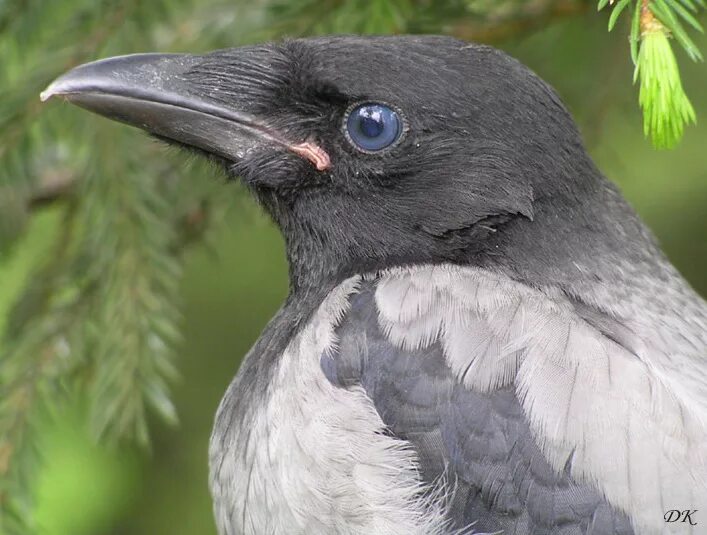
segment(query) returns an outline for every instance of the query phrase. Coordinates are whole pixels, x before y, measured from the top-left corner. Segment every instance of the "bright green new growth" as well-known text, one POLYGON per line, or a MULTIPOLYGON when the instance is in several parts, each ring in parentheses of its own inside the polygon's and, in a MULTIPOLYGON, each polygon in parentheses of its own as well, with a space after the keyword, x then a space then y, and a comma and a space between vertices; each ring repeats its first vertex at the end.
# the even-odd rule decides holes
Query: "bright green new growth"
POLYGON ((643 112, 644 134, 651 139, 655 147, 661 149, 674 147, 682 137, 685 125, 696 121, 695 112, 682 87, 677 63, 665 31, 658 29, 643 35, 633 80, 640 79, 639 102, 643 112))
MULTIPOLYGON (((705 6, 704 0, 634 0, 630 36, 631 57, 635 65, 634 82, 640 79, 639 94, 639 103, 643 111, 644 132, 657 149, 672 148, 681 140, 686 124, 696 122, 695 112, 682 87, 679 70, 669 39, 673 36, 693 61, 702 60, 702 55, 683 27, 681 20, 699 32, 704 31, 694 15, 705 6)), ((608 25, 609 31, 613 30, 620 15, 631 4, 632 0, 599 0, 598 9, 611 5, 612 9, 608 25)))

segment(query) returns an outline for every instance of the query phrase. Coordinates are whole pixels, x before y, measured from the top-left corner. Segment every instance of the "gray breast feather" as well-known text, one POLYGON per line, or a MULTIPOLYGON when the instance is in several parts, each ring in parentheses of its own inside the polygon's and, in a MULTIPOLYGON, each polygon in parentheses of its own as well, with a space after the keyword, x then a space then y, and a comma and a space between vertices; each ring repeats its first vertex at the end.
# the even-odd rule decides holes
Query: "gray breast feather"
POLYGON ((630 529, 623 511, 639 534, 699 533, 699 528, 664 524, 662 515, 670 508, 700 509, 707 499, 707 305, 672 271, 657 282, 638 275, 619 282, 598 281, 580 286, 571 294, 554 287, 533 288, 496 273, 473 267, 421 266, 394 270, 367 277, 337 331, 339 352, 321 362, 327 376, 340 386, 363 385, 392 434, 410 439, 418 448, 425 477, 455 476, 459 491, 452 510, 462 520, 477 520, 484 530, 491 524, 518 533, 622 533, 630 529), (655 298, 659 286, 665 299, 659 303, 655 298))
POLYGON ((350 311, 338 328, 338 352, 321 357, 322 368, 332 382, 344 388, 359 384, 364 387, 391 433, 412 443, 417 451, 423 476, 429 483, 445 476, 457 487, 450 509, 450 516, 457 527, 473 524, 474 530, 486 532, 501 530, 508 534, 633 534, 627 517, 607 504, 597 489, 576 482, 569 476, 569 467, 558 474, 546 461, 533 438, 527 421, 513 389, 507 386, 488 393, 476 393, 460 384, 445 361, 439 341, 420 348, 404 349, 392 344, 379 326, 374 294, 376 284, 369 280, 352 299, 350 311))

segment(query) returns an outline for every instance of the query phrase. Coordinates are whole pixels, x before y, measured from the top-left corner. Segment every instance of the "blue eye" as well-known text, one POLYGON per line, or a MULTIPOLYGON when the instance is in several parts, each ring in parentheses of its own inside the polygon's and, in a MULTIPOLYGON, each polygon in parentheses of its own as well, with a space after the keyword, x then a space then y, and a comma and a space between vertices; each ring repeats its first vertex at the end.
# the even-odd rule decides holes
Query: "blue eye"
POLYGON ((391 108, 382 104, 366 103, 353 108, 346 119, 346 128, 350 139, 356 147, 364 151, 375 152, 383 149, 391 145, 399 138, 402 131, 402 122, 398 114, 391 108))

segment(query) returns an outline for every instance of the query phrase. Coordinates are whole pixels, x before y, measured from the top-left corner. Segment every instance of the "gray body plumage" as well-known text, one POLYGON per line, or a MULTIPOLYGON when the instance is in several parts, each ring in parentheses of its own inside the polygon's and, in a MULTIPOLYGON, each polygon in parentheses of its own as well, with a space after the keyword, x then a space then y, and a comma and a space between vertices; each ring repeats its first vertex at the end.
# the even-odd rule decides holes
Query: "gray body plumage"
MULTIPOLYGON (((330 294, 308 324, 292 338, 282 357, 273 361, 272 379, 261 393, 236 378, 217 416, 211 453, 212 481, 221 533, 483 533, 603 535, 669 532, 699 534, 699 526, 664 524, 663 515, 668 508, 699 509, 707 498, 707 431, 699 413, 705 392, 679 380, 688 371, 699 385, 700 359, 706 348, 707 315, 703 304, 666 265, 662 281, 636 281, 624 302, 616 302, 610 311, 591 308, 585 303, 609 290, 598 283, 591 295, 569 297, 552 288, 534 289, 485 270, 444 266, 395 270, 350 279, 330 294), (663 298, 659 303, 646 288, 661 285, 663 298), (235 396, 251 407, 232 411, 235 396), (683 318, 675 307, 692 312, 683 318)), ((261 355, 250 353, 243 369, 260 362, 261 355)))

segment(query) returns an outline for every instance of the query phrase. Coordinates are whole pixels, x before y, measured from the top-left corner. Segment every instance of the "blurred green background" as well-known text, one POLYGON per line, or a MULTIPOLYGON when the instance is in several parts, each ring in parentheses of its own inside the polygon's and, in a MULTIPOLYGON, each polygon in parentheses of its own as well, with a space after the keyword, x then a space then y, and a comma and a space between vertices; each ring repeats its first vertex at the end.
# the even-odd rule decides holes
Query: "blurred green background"
MULTIPOLYGON (((556 88, 571 110, 599 167, 617 184, 658 237, 669 257, 699 292, 707 295, 707 72, 704 64, 693 64, 677 51, 686 91, 696 108, 699 125, 688 128, 681 144, 673 151, 655 151, 643 136, 625 29, 606 33, 607 14, 597 14, 594 2, 500 2, 508 8, 490 12, 489 2, 340 1, 248 2, 213 0, 158 2, 150 10, 131 3, 73 1, 44 3, 0 1, 0 53, 17 61, 4 75, 2 100, 24 105, 62 68, 22 56, 55 53, 52 47, 74 46, 67 62, 73 64, 107 55, 145 51, 144 45, 162 51, 199 51, 290 35, 335 32, 435 31, 489 42, 523 61, 556 88), (86 54, 77 54, 75 47, 104 31, 112 36, 86 54), (22 65, 36 70, 33 77, 22 71, 22 65), (85 13, 88 20, 76 20, 76 12, 85 13)), ((189 221, 206 214, 206 223, 186 232, 178 258, 184 269, 175 294, 184 317, 176 322, 184 337, 174 344, 179 377, 170 388, 180 422, 173 427, 150 415, 151 447, 147 449, 120 442, 97 446, 86 424, 89 403, 80 395, 56 393, 56 400, 38 414, 35 441, 41 462, 29 479, 39 534, 48 535, 201 535, 215 533, 207 487, 207 444, 215 409, 239 362, 286 295, 287 284, 282 242, 277 232, 237 185, 224 183, 217 171, 168 149, 138 132, 54 102, 17 120, 21 133, 12 130, 11 113, 0 104, 0 153, 6 172, 13 168, 6 152, 71 143, 72 135, 83 141, 71 156, 90 159, 92 151, 105 143, 113 158, 122 159, 122 140, 147 147, 145 157, 165 163, 167 177, 179 175, 177 201, 164 209, 178 211, 189 221), (48 117, 45 127, 36 117, 48 117), (11 136, 27 136, 19 143, 11 136)), ((68 195, 18 211, 13 224, 10 194, 32 190, 7 186, 9 179, 0 183, 0 203, 11 238, 0 251, 0 329, 5 329, 16 301, 44 275, 38 267, 54 250, 56 238, 65 223, 67 206, 82 200, 68 195)), ((707 38, 698 35, 698 46, 707 51, 707 38)), ((22 153, 21 162, 34 162, 32 154, 22 153)), ((23 170, 31 184, 32 170, 23 170)))

